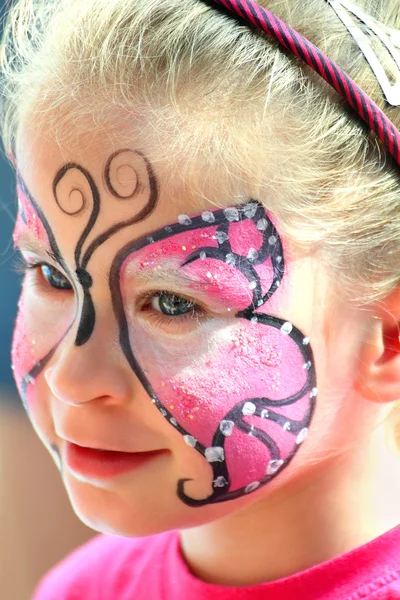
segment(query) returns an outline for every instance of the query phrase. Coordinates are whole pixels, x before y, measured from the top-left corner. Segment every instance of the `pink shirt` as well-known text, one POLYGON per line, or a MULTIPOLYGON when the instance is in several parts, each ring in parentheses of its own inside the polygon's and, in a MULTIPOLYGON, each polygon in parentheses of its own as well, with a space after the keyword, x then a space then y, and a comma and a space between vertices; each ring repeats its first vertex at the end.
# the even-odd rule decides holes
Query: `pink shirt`
POLYGON ((48 574, 39 586, 32 600, 318 600, 387 600, 400 599, 400 525, 385 534, 365 545, 334 559, 283 579, 251 587, 232 588, 204 583, 190 573, 180 553, 178 532, 170 532, 144 539, 129 539, 111 536, 99 536, 74 552, 48 574))

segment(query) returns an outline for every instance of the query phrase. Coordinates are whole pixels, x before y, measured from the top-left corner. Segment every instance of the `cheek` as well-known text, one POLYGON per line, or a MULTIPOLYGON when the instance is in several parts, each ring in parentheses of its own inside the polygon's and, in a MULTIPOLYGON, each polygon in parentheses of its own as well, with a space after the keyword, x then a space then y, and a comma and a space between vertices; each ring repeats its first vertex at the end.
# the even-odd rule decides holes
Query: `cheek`
POLYGON ((15 325, 12 346, 12 367, 16 384, 26 408, 30 411, 34 408, 36 401, 35 387, 36 381, 52 352, 59 344, 73 319, 73 307, 59 302, 53 302, 37 296, 25 280, 18 306, 19 308, 15 325))
MULTIPOLYGON (((254 324, 241 318, 218 326, 214 322, 195 333, 177 339, 154 337, 131 326, 130 335, 132 349, 161 406, 161 411, 171 424, 183 433, 188 444, 203 448, 223 447, 232 489, 238 489, 265 478, 269 467, 271 476, 274 468, 281 466, 296 450, 305 437, 312 405, 309 386, 309 373, 303 352, 291 337, 266 322, 254 324)), ((213 459, 212 451, 208 452, 207 459, 213 459)))

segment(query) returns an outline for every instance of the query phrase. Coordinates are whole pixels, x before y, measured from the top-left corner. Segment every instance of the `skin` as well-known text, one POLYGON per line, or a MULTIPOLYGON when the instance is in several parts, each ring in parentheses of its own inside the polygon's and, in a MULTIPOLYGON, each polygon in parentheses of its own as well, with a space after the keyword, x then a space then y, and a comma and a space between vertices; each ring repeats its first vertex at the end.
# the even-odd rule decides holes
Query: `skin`
MULTIPOLYGON (((64 147, 41 132, 24 127, 17 143, 17 169, 41 216, 50 225, 53 241, 33 217, 17 224, 15 240, 27 261, 46 262, 70 280, 73 289, 61 291, 50 287, 39 268, 29 270, 25 280, 14 343, 13 356, 16 379, 34 428, 59 465, 74 510, 85 523, 100 531, 130 536, 147 535, 170 529, 181 529, 182 550, 193 571, 207 581, 235 585, 246 585, 286 576, 356 547, 397 525, 399 514, 391 503, 399 492, 391 475, 399 461, 385 447, 383 427, 378 427, 388 407, 371 402, 357 384, 362 353, 370 330, 371 314, 354 308, 341 297, 317 257, 300 255, 279 233, 279 220, 268 213, 281 241, 286 264, 282 285, 264 304, 260 312, 294 325, 294 329, 311 340, 313 376, 318 380, 318 397, 307 437, 281 471, 255 490, 221 502, 204 502, 193 506, 177 493, 177 481, 189 480, 184 490, 191 499, 212 499, 212 466, 198 449, 185 442, 184 433, 206 440, 213 427, 190 423, 187 414, 168 412, 180 425, 176 428, 160 411, 170 399, 160 388, 175 377, 178 387, 197 381, 196 394, 201 395, 203 372, 225 385, 230 380, 219 360, 207 371, 201 355, 196 355, 197 342, 191 343, 198 321, 154 324, 158 313, 144 310, 138 299, 145 292, 164 289, 198 300, 196 287, 206 266, 196 261, 184 269, 189 282, 178 286, 172 275, 176 261, 182 265, 182 238, 178 255, 170 249, 149 274, 149 255, 159 242, 150 243, 141 251, 130 252, 140 238, 157 236, 159 230, 178 223, 178 215, 198 215, 234 204, 227 198, 202 197, 183 185, 180 194, 152 168, 151 175, 138 153, 152 166, 152 150, 139 135, 129 146, 134 153, 113 164, 109 181, 104 175, 111 160, 127 145, 112 143, 110 137, 96 130, 79 145, 64 147), (106 480, 84 477, 71 472, 65 464, 66 439, 82 445, 138 452, 160 450, 165 452, 139 470, 106 480), (79 257, 76 251, 90 214, 94 194, 82 169, 96 182, 101 198, 101 209, 90 238, 84 239, 79 257), (197 375, 181 382, 178 369, 171 375, 179 360, 179 348, 170 348, 175 335, 188 350, 180 369, 198 367, 197 375), (91 241, 116 224, 132 221, 99 244, 86 266, 85 261, 91 241), (121 313, 115 310, 117 297, 128 327, 127 348, 120 347, 121 313), (124 248, 130 249, 112 279, 113 263, 124 248), (152 176, 157 189, 157 203, 146 213, 152 190, 152 176), (33 383, 23 378, 42 360, 33 383), (135 189, 134 202, 116 198, 116 190, 122 197, 135 189), (156 392, 157 402, 151 402, 147 380, 156 392), (141 371, 133 370, 130 350, 140 365, 141 371), (54 240, 60 255, 59 263, 54 262, 54 240), (84 198, 90 204, 79 213, 84 198), (80 166, 66 171, 66 163, 80 166), (150 371, 146 382, 140 374, 150 371), (142 185, 137 189, 137 173, 142 185), (141 211, 145 218, 135 219, 141 211)), ((265 344, 266 327, 225 315, 233 293, 231 275, 206 293, 204 303, 214 316, 211 334, 240 324, 239 348, 252 325, 255 329, 255 338, 265 344)), ((296 344, 287 348, 277 340, 278 347, 293 364, 293 371, 285 376, 296 381, 296 344)), ((250 483, 241 469, 231 475, 236 490, 250 483)), ((209 412, 220 410, 221 400, 211 397, 209 412)), ((242 309, 240 294, 233 302, 235 311, 242 309)), ((252 362, 258 358, 259 349, 250 348, 252 362)), ((276 367, 265 373, 270 386, 276 367)), ((268 290, 268 268, 261 278, 268 290)), ((305 418, 309 403, 295 418, 305 418)), ((376 357, 368 355, 363 365, 375 362, 376 357)), ((250 447, 248 461, 259 446, 250 447)), ((250 194, 237 203, 247 202, 250 194)))

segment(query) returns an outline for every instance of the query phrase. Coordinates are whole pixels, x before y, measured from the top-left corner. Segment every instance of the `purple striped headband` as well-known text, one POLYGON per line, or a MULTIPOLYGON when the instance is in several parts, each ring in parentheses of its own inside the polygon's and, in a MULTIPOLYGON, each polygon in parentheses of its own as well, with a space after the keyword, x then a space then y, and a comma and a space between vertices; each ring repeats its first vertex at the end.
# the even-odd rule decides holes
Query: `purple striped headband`
MULTIPOLYGON (((276 16, 252 0, 208 0, 207 4, 222 7, 246 23, 263 31, 301 59, 317 73, 341 95, 377 136, 394 159, 400 166, 400 132, 385 114, 369 96, 336 64, 312 43, 276 16)), ((341 19, 341 14, 337 11, 336 4, 346 4, 327 0, 341 19)), ((357 41, 354 31, 348 26, 349 31, 357 41)), ((372 68, 373 66, 364 51, 366 57, 372 68)))

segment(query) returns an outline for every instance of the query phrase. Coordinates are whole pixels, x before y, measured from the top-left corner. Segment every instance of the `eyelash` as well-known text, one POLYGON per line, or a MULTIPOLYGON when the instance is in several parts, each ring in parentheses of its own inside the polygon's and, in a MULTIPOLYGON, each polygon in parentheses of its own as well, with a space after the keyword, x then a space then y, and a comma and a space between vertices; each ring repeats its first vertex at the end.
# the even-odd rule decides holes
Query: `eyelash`
MULTIPOLYGON (((198 321, 207 316, 206 311, 198 304, 194 300, 167 290, 157 290, 148 292, 138 300, 141 310, 145 310, 155 326, 166 327, 164 326, 175 325, 191 322, 195 319, 198 321), (192 305, 191 310, 181 315, 170 316, 162 312, 152 308, 151 304, 154 299, 162 297, 164 295, 168 295, 172 297, 185 300, 192 305)), ((13 265, 13 271, 24 276, 29 271, 34 271, 42 267, 46 267, 57 270, 46 262, 37 262, 29 263, 22 255, 18 255, 13 265)), ((58 288, 53 286, 46 280, 42 274, 45 286, 56 291, 70 291, 67 289, 58 288)), ((39 287, 42 282, 36 280, 33 284, 39 287)))
MULTIPOLYGON (((51 265, 45 262, 35 262, 29 263, 20 253, 14 262, 13 267, 14 272, 24 275, 29 271, 34 271, 38 270, 43 267, 47 267, 47 268, 56 272, 68 282, 68 279, 63 273, 51 265)), ((57 291, 71 291, 73 288, 72 284, 68 284, 72 287, 68 288, 65 288, 53 286, 48 282, 42 271, 41 276, 41 280, 36 279, 33 283, 34 286, 39 287, 42 285, 57 291)))
POLYGON ((149 307, 149 313, 155 324, 167 326, 169 325, 191 321, 195 319, 198 321, 207 316, 206 311, 192 299, 179 294, 177 294, 168 290, 159 290, 146 293, 140 300, 140 305, 142 310, 146 310, 146 307, 149 307), (192 305, 191 310, 181 315, 170 316, 160 311, 157 311, 150 306, 154 299, 162 297, 164 295, 169 295, 169 296, 184 300, 192 305))

